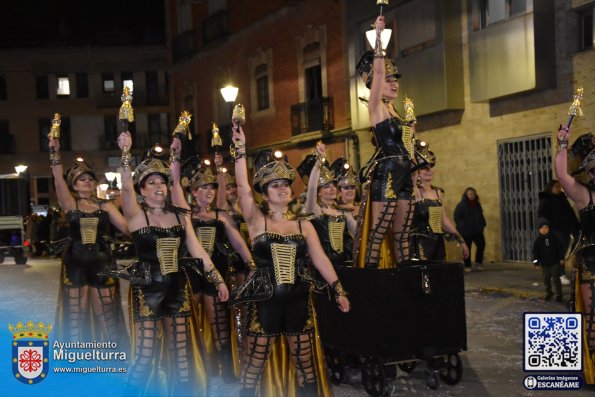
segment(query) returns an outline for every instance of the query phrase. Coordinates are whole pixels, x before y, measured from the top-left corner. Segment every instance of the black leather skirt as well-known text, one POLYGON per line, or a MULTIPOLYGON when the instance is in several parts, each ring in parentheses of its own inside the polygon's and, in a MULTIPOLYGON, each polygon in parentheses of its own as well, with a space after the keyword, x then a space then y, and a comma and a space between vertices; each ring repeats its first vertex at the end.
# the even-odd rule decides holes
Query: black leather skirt
POLYGON ((97 288, 106 288, 114 285, 115 279, 105 275, 99 275, 111 266, 111 255, 102 244, 85 244, 73 242, 63 256, 64 275, 64 286, 77 288, 85 286, 91 286, 97 288))
POLYGON ((377 202, 394 201, 400 199, 411 199, 413 194, 413 185, 411 175, 411 163, 407 155, 399 155, 383 158, 378 158, 376 167, 373 172, 370 190, 370 199, 377 202))
POLYGON ((172 273, 166 275, 162 275, 158 265, 151 267, 151 281, 149 285, 131 284, 131 288, 134 319, 136 321, 151 320, 158 320, 164 317, 178 317, 191 315, 191 299, 186 272, 182 270, 172 273))

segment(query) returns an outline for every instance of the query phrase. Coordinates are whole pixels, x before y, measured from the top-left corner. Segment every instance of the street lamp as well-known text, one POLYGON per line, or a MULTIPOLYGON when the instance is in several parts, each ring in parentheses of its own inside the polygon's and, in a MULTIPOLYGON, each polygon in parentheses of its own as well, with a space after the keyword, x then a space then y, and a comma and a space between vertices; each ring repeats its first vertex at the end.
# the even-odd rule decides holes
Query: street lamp
POLYGON ((29 166, 20 164, 20 165, 15 166, 14 168, 17 174, 20 174, 25 172, 28 168, 28 167, 29 166))
MULTIPOLYGON (((385 29, 381 32, 381 36, 382 48, 385 51, 387 47, 391 37, 392 31, 391 29, 385 29)), ((376 38, 376 32, 375 28, 370 30, 366 31, 366 37, 368 42, 372 48, 375 48, 376 38)))
POLYGON ((109 183, 110 187, 112 184, 112 183, 116 177, 118 175, 114 172, 106 172, 105 174, 106 178, 109 183))
POLYGON ((108 184, 104 184, 100 186, 106 185, 107 186, 104 190, 106 195, 106 199, 111 200, 109 199, 114 199, 115 197, 119 195, 119 189, 117 185, 117 178, 118 174, 114 172, 106 172, 105 175, 108 182, 108 184))
POLYGON ((235 102, 236 99, 239 91, 239 87, 235 87, 230 84, 228 84, 228 85, 220 89, 220 91, 223 97, 226 102, 231 103, 235 102))
MULTIPOLYGON (((234 103, 238 96, 239 88, 229 84, 224 87, 220 89, 220 91, 224 99, 228 103, 229 109, 229 117, 231 118, 233 114, 233 107, 234 103)), ((233 130, 233 125, 230 125, 230 136, 233 130)))

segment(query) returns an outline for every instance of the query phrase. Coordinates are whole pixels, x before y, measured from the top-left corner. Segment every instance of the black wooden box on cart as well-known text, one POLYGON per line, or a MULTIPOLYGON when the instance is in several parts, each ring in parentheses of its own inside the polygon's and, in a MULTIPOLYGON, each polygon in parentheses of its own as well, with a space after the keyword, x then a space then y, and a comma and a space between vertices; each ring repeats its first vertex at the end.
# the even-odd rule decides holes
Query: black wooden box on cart
POLYGON ((398 367, 407 372, 413 370, 416 359, 428 362, 427 383, 430 388, 438 388, 438 376, 447 384, 457 384, 462 377, 462 363, 458 353, 467 349, 463 264, 453 263, 419 261, 393 269, 365 269, 344 267, 336 269, 344 288, 348 291, 352 310, 346 314, 339 311, 334 300, 329 300, 325 294, 317 295, 316 304, 320 336, 324 346, 333 381, 340 382, 345 380, 345 371, 355 356, 362 371, 362 381, 368 393, 375 396, 388 394, 387 377, 394 376, 396 367, 388 364, 400 363, 398 367))

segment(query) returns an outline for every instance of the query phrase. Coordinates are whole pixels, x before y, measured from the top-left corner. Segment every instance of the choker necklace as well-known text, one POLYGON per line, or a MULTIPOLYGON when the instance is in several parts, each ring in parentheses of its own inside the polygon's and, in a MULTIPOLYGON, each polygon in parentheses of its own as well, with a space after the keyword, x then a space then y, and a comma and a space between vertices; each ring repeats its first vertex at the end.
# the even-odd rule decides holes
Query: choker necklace
POLYGON ((150 214, 155 214, 159 215, 160 214, 164 214, 168 212, 166 208, 164 207, 153 207, 146 205, 145 206, 146 210, 148 210, 150 214), (156 214, 156 210, 160 210, 157 212, 156 214))
POLYGON ((269 209, 268 212, 268 216, 271 218, 273 218, 275 214, 276 214, 280 215, 283 219, 287 219, 290 220, 295 218, 295 214, 289 210, 288 210, 284 212, 278 211, 274 211, 269 209))
POLYGON ((337 207, 337 203, 333 202, 334 203, 327 204, 320 202, 319 201, 319 206, 323 209, 336 209, 337 207))
POLYGON ((201 207, 200 205, 196 204, 195 208, 197 213, 200 212, 204 208, 206 213, 212 210, 211 204, 209 204, 205 207, 201 207))

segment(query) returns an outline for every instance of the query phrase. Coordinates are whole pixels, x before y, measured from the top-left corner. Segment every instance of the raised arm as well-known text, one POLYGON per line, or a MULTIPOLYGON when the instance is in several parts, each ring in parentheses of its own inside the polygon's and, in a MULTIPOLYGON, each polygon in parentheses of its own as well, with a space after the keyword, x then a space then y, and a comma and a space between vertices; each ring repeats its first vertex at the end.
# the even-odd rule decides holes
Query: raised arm
POLYGON ((217 173, 217 180, 218 186, 216 198, 216 207, 223 210, 228 211, 230 208, 226 198, 226 192, 225 173, 221 170, 223 163, 223 158, 219 152, 215 152, 214 161, 216 167, 217 173))
POLYGON ((50 136, 49 147, 55 151, 54 157, 51 161, 52 175, 53 173, 55 188, 56 192, 61 209, 65 212, 74 209, 76 204, 74 199, 64 178, 64 170, 59 152, 60 150, 60 143, 58 139, 52 139, 50 136))
POLYGON ((374 53, 373 70, 373 77, 370 88, 370 95, 368 105, 368 109, 372 125, 375 125, 386 118, 385 107, 382 101, 382 92, 385 79, 385 62, 380 35, 385 27, 385 21, 383 16, 379 16, 376 21, 375 25, 376 35, 376 41, 374 53))
POLYGON ((121 133, 117 140, 119 148, 122 150, 122 155, 120 172, 121 176, 122 188, 121 192, 122 208, 125 218, 129 221, 134 218, 140 209, 140 208, 136 200, 136 196, 133 185, 130 152, 128 151, 132 146, 132 139, 130 133, 126 131, 121 133))
POLYGON ((176 206, 187 209, 190 209, 190 206, 186 200, 183 189, 180 182, 181 168, 180 159, 179 155, 181 152, 181 141, 178 137, 174 138, 170 147, 170 150, 172 154, 172 160, 170 163, 170 170, 172 174, 172 192, 171 190, 172 198, 172 203, 176 206))
POLYGON ((555 158, 555 168, 557 177, 565 192, 576 204, 578 209, 582 209, 588 205, 590 191, 575 180, 572 176, 568 174, 567 165, 567 148, 570 137, 570 129, 563 125, 559 129, 557 138, 558 142, 558 149, 555 158))
POLYGON ((236 147, 235 174, 240 204, 244 218, 249 226, 261 212, 254 199, 248 179, 248 172, 246 158, 246 142, 244 133, 242 128, 234 125, 232 138, 236 147))
POLYGON ((199 242, 191 224, 190 215, 187 215, 183 217, 185 225, 186 239, 186 244, 188 251, 193 258, 198 258, 203 261, 205 274, 209 281, 215 284, 218 291, 218 296, 221 301, 227 301, 229 294, 228 290, 221 276, 215 267, 210 257, 199 242))
POLYGON ((317 202, 318 196, 318 183, 320 176, 322 161, 325 157, 325 145, 319 142, 316 146, 316 161, 311 171, 308 181, 308 186, 306 195, 305 210, 306 213, 312 213, 316 216, 320 216, 322 212, 320 207, 317 202))

